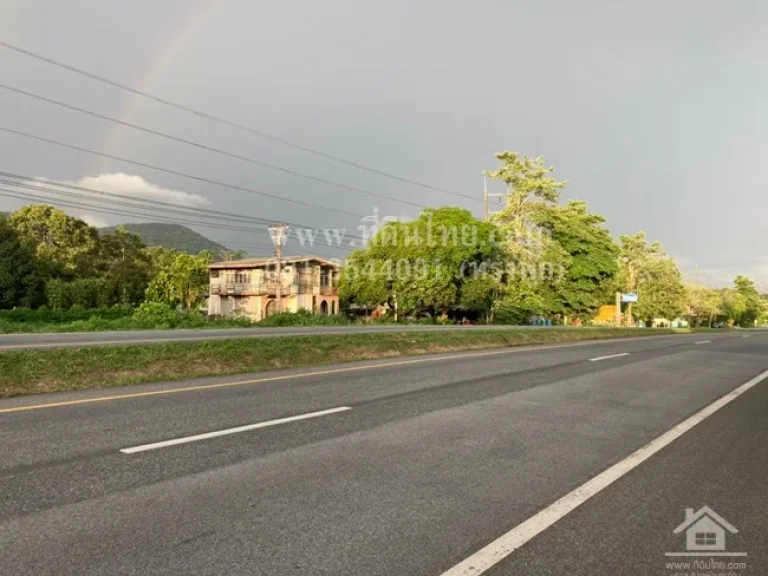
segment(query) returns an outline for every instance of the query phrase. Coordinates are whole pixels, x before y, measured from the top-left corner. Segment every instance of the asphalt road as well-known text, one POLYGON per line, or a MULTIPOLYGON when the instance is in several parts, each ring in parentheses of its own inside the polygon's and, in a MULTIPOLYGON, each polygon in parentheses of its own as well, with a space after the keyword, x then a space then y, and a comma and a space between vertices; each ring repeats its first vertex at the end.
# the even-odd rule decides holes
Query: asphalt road
MULTIPOLYGON (((151 343, 217 340, 236 338, 260 338, 282 336, 367 333, 388 332, 474 330, 545 329, 544 327, 524 326, 479 326, 447 325, 443 326, 421 325, 406 326, 400 325, 380 325, 375 326, 301 327, 269 328, 192 329, 61 333, 0 334, 0 351, 20 349, 51 348, 141 344, 151 343)), ((590 328, 577 328, 581 330, 590 328)))
POLYGON ((768 574, 768 450, 768 382, 755 379, 768 369, 768 335, 726 333, 610 341, 521 349, 344 365, 341 372, 293 370, 289 379, 269 381, 270 374, 12 399, 0 402, 0 574, 19 575, 392 575, 495 575, 616 575, 684 573, 664 554, 685 549, 685 538, 672 534, 688 509, 709 506, 739 530, 728 536, 728 549, 748 555, 724 560, 747 564, 722 574, 768 574), (518 541, 510 554, 497 545, 511 534, 518 541), (617 470, 612 482, 595 491, 595 482, 617 470))

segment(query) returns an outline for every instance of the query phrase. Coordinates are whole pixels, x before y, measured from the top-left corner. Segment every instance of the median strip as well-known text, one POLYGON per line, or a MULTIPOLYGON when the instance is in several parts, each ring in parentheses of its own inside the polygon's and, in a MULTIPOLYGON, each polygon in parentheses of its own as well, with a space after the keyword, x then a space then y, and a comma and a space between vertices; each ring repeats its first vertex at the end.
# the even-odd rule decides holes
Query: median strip
POLYGON ((214 438, 250 431, 288 423, 334 414, 351 410, 351 407, 344 406, 336 408, 273 420, 227 429, 180 438, 127 448, 121 449, 120 452, 126 454, 131 454, 149 451, 214 438))
MULTIPOLYGON (((198 342, 181 342, 158 344, 12 351, 0 352, 0 398, 28 394, 112 387, 143 383, 229 375, 408 356, 548 344, 561 344, 631 337, 673 335, 680 331, 660 329, 605 328, 585 329, 513 329, 473 330, 387 332, 246 338, 198 342)), ((0 408, 0 413, 18 411, 16 407, 0 408)), ((87 398, 86 402, 101 401, 87 398)))
POLYGON ((630 353, 626 352, 624 353, 619 353, 610 355, 602 356, 590 359, 591 362, 593 362, 611 359, 626 356, 630 353))

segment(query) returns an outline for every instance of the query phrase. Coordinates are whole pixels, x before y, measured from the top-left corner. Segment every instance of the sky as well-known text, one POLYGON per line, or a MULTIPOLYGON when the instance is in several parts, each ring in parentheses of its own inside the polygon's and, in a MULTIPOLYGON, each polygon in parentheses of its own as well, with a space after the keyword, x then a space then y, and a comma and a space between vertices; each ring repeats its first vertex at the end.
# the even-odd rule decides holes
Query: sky
MULTIPOLYGON (((300 0, 131 0, 4 0, 0 9, 1 40, 138 89, 312 149, 458 195, 425 188, 332 161, 153 102, 0 47, 0 83, 256 160, 412 203, 372 197, 167 140, 0 89, 0 126, 276 196, 271 198, 38 142, 0 131, 0 170, 128 195, 322 228, 345 228, 358 235, 362 216, 416 218, 420 209, 410 204, 462 206, 482 216, 482 170, 496 168, 495 151, 510 150, 544 158, 568 184, 562 199, 584 199, 592 211, 605 215, 614 236, 643 230, 676 258, 689 279, 720 286, 744 272, 768 290, 768 249, 763 218, 768 211, 765 159, 768 153, 768 5, 757 0, 572 1, 300 0)), ((269 252, 267 232, 192 227, 214 240, 259 256, 269 252)), ((66 210, 98 226, 133 219, 75 209, 66 210)), ((0 210, 16 210, 23 201, 0 197, 0 210)), ((321 255, 342 257, 345 252, 325 248, 321 255)))

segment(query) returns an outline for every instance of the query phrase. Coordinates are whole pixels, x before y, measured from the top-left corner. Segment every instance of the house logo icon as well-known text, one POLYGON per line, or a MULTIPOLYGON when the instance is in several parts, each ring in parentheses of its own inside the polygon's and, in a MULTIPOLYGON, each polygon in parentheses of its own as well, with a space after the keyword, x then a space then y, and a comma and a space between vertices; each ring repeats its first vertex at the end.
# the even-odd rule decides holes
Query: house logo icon
POLYGON ((685 521, 673 530, 673 534, 678 535, 685 532, 686 540, 686 552, 668 552, 665 556, 746 556, 746 553, 732 552, 726 552, 726 541, 727 533, 737 534, 739 530, 706 505, 696 512, 691 508, 685 509, 685 521))

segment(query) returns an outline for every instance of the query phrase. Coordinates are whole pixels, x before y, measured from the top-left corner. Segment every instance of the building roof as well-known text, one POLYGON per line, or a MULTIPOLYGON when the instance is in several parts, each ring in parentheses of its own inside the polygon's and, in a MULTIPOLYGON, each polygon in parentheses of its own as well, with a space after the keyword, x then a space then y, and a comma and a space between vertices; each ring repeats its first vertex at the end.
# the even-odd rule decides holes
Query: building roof
MULTIPOLYGON (((276 257, 272 256, 270 257, 253 258, 213 263, 208 266, 209 269, 240 269, 259 268, 276 264, 276 257)), ((340 268, 340 263, 316 256, 308 255, 304 256, 287 256, 282 258, 282 266, 308 262, 316 262, 322 265, 330 266, 336 268, 340 268)))

